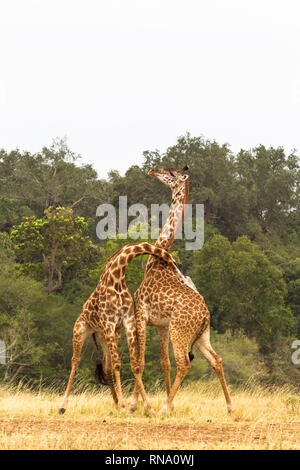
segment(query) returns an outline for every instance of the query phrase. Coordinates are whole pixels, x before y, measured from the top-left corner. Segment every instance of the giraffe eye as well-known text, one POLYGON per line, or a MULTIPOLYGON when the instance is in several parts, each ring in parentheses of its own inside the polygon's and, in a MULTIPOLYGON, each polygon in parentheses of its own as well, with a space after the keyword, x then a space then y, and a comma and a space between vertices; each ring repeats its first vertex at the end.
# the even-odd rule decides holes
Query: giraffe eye
POLYGON ((171 170, 170 173, 173 178, 174 177, 176 176, 172 173, 172 172, 171 170))

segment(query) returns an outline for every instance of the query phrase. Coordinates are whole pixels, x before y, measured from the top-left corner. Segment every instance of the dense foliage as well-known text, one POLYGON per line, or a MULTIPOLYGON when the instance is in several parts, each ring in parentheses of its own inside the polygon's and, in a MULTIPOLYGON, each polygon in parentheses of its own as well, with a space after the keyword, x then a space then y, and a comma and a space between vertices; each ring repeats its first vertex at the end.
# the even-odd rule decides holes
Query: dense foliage
MULTIPOLYGON (((37 154, 0 150, 0 339, 5 341, 7 349, 7 365, 0 365, 0 377, 7 382, 22 380, 64 383, 68 375, 72 350, 72 328, 84 302, 97 284, 103 265, 110 255, 130 239, 99 240, 96 235, 96 210, 99 204, 110 203, 118 209, 119 196, 127 196, 128 204, 143 203, 149 208, 154 203, 170 203, 170 190, 147 174, 148 169, 163 166, 189 166, 191 203, 203 203, 205 208, 205 244, 200 251, 185 251, 184 241, 175 241, 173 249, 184 273, 190 275, 211 310, 212 342, 223 357, 228 381, 237 385, 253 379, 271 383, 289 383, 299 387, 300 367, 291 363, 292 341, 300 338, 300 235, 299 160, 294 152, 287 155, 282 148, 267 148, 263 146, 233 154, 230 147, 186 134, 162 154, 157 151, 145 151, 143 166, 131 166, 123 177, 116 171, 111 171, 107 180, 99 178, 91 165, 80 165, 80 157, 71 152, 64 141, 57 141, 37 154)), ((162 380, 159 363, 160 349, 156 329, 148 328, 145 380, 148 386, 162 380)), ((135 259, 127 268, 127 282, 133 293, 142 279, 146 258, 135 259)), ((93 351, 91 343, 86 343, 78 376, 88 383, 93 381, 93 351)), ((196 360, 186 380, 208 379, 213 374, 204 360, 196 360)), ((132 381, 126 342, 123 333, 120 344, 123 364, 122 375, 124 380, 132 381)))

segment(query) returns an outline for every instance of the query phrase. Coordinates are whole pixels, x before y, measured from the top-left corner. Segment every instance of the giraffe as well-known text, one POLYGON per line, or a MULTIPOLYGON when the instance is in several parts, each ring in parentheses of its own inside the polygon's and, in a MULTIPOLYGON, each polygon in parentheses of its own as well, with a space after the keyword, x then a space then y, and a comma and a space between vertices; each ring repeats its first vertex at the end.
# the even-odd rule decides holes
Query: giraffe
MULTIPOLYGON (((146 326, 156 326, 159 334, 162 354, 161 363, 165 378, 167 393, 167 400, 160 413, 165 413, 173 407, 173 400, 180 385, 191 366, 189 362, 193 359, 192 349, 194 345, 207 360, 216 372, 222 386, 229 414, 232 410, 232 404, 225 378, 222 365, 222 359, 215 353, 210 343, 210 314, 203 298, 198 292, 190 278, 186 278, 177 268, 172 270, 167 266, 163 266, 157 258, 149 257, 143 281, 134 296, 135 301, 139 358, 139 377, 141 381, 144 368, 144 362, 146 335, 146 326), (173 347, 177 369, 176 377, 172 387, 170 380, 170 365, 168 349, 170 334, 173 347), (192 340, 192 346, 189 354, 188 347, 192 340)), ((150 170, 149 174, 156 177, 172 189, 172 204, 169 217, 155 245, 169 249, 172 244, 176 232, 180 226, 184 212, 184 206, 187 202, 188 196, 188 186, 187 175, 183 175, 186 167, 181 170, 177 170, 173 168, 163 168, 156 170, 150 170)), ((130 409, 132 413, 137 407, 139 392, 139 386, 136 381, 130 409)), ((143 399, 149 408, 149 402, 143 399)))
MULTIPOLYGON (((161 168, 157 170, 149 170, 148 174, 157 178, 171 189, 172 193, 172 202, 168 217, 156 242, 155 246, 169 250, 174 240, 175 236, 181 225, 184 214, 185 204, 188 204, 189 186, 189 175, 185 174, 185 171, 188 170, 188 165, 181 169, 169 168, 161 168)), ((168 326, 157 326, 157 331, 160 339, 161 351, 161 366, 164 373, 167 392, 168 394, 171 388, 170 375, 170 365, 168 347, 169 349, 169 333, 168 326)), ((197 291, 196 287, 192 281, 188 276, 184 276, 177 267, 176 275, 180 281, 197 291)), ((146 276, 156 258, 149 257, 146 268, 146 276)), ((132 413, 136 409, 137 401, 132 405, 131 408, 132 413)))
MULTIPOLYGON (((167 250, 171 248, 177 232, 181 226, 184 215, 185 206, 188 202, 189 192, 189 175, 184 173, 190 168, 186 166, 181 169, 169 168, 161 168, 157 170, 149 170, 148 174, 158 179, 172 190, 172 201, 168 217, 156 242, 155 246, 163 248, 167 250)), ((157 331, 160 339, 161 351, 161 366, 164 373, 167 392, 168 394, 171 388, 170 381, 170 365, 168 347, 169 349, 169 331, 167 326, 157 326, 157 331)), ((196 287, 190 278, 182 274, 177 267, 176 275, 180 281, 197 291, 196 287)), ((155 261, 155 258, 149 257, 146 268, 146 275, 155 261)))
POLYGON ((109 258, 104 267, 97 286, 84 305, 80 314, 75 323, 73 331, 73 349, 72 366, 66 390, 59 413, 63 414, 66 410, 71 386, 76 369, 79 365, 81 349, 86 338, 92 335, 96 345, 96 336, 100 342, 104 353, 103 374, 109 384, 113 398, 120 410, 125 409, 125 403, 122 394, 120 375, 121 363, 117 348, 121 327, 125 327, 126 335, 129 348, 131 368, 139 387, 146 406, 151 409, 138 373, 138 363, 135 349, 136 345, 136 327, 132 297, 126 285, 125 274, 126 267, 131 260, 137 256, 145 254, 150 254, 156 257, 160 257, 166 265, 171 265, 173 270, 177 267, 173 258, 167 251, 146 242, 125 245, 109 258), (115 375, 117 391, 115 390, 112 369, 115 375))

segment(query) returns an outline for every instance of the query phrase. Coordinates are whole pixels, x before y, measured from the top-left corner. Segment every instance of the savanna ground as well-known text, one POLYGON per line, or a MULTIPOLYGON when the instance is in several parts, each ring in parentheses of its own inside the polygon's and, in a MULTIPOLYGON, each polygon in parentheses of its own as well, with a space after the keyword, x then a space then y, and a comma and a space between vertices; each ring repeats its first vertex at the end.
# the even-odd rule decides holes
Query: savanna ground
MULTIPOLYGON (((21 387, 12 389, 0 387, 0 449, 57 449, 61 450, 82 449, 125 450, 143 449, 158 450, 165 449, 184 450, 207 449, 300 449, 300 397, 285 388, 268 390, 257 387, 253 389, 247 388, 233 393, 235 411, 232 416, 227 415, 225 403, 219 384, 214 381, 210 383, 198 383, 183 387, 177 394, 174 410, 164 416, 147 416, 141 404, 133 415, 118 411, 115 407, 108 391, 101 389, 97 391, 82 391, 71 396, 67 412, 63 415, 57 415, 62 396, 55 391, 48 390, 34 391, 21 387)), ((165 394, 159 390, 149 396, 154 408, 157 413, 164 402, 165 394)))

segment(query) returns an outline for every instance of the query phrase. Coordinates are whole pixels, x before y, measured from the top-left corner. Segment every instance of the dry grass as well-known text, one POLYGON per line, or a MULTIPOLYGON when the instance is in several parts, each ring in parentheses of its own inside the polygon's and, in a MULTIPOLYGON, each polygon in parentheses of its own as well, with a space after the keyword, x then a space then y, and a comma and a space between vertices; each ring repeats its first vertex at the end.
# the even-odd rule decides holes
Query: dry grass
MULTIPOLYGON (((61 398, 55 391, 34 392, 24 389, 10 389, 0 388, 0 449, 153 449, 300 449, 300 398, 287 389, 276 389, 269 391, 260 388, 233 393, 235 411, 232 416, 227 415, 224 398, 216 381, 209 384, 197 384, 183 388, 177 395, 174 410, 165 416, 147 416, 141 404, 133 415, 118 412, 108 392, 101 390, 97 393, 88 391, 72 395, 66 415, 58 415, 61 398)), ((165 399, 165 394, 159 391, 149 397, 156 411, 160 409, 165 399)))

